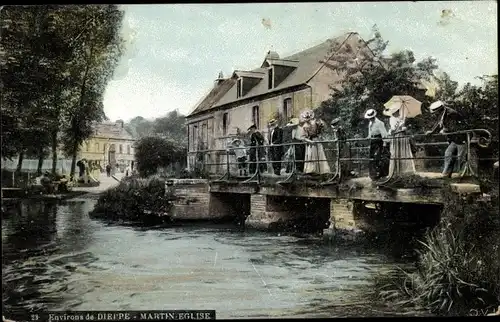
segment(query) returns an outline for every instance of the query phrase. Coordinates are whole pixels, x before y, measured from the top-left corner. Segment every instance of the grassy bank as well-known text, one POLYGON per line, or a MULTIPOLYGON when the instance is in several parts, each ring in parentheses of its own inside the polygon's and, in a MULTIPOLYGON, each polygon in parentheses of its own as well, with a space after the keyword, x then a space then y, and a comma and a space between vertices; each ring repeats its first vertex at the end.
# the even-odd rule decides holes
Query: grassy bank
POLYGON ((479 201, 471 197, 461 197, 448 190, 444 192, 445 202, 440 223, 435 228, 428 232, 420 243, 418 266, 414 272, 403 271, 392 283, 379 284, 379 294, 393 305, 421 309, 440 315, 484 315, 495 310, 500 303, 500 221, 498 205, 498 191, 491 191, 491 201, 479 201))
POLYGON ((94 209, 91 214, 92 217, 99 218, 111 221, 121 221, 153 223, 168 221, 168 214, 171 207, 170 198, 165 195, 165 180, 158 176, 153 176, 148 178, 136 178, 132 177, 122 180, 119 185, 106 191, 100 196, 94 209))

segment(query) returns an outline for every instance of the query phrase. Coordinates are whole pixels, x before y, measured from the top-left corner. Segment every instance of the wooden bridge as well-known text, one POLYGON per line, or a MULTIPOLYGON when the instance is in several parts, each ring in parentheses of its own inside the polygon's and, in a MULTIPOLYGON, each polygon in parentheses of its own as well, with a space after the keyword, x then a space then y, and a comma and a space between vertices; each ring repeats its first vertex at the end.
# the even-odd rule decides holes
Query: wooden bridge
MULTIPOLYGON (((368 139, 327 140, 314 143, 323 144, 332 173, 317 175, 309 175, 298 172, 296 165, 300 160, 288 160, 293 165, 291 172, 283 175, 272 175, 272 163, 285 161, 260 160, 259 156, 255 157, 256 171, 249 176, 240 176, 234 152, 235 148, 212 150, 193 151, 207 175, 204 180, 172 180, 167 183, 167 189, 181 197, 176 204, 174 217, 179 218, 202 219, 241 216, 248 226, 266 229, 289 222, 308 221, 309 228, 319 230, 330 224, 329 229, 366 230, 374 225, 366 225, 366 220, 358 213, 361 207, 379 209, 380 205, 395 204, 406 205, 409 214, 412 207, 433 207, 434 211, 424 211, 425 216, 431 214, 438 219, 443 187, 450 187, 459 193, 482 194, 477 178, 481 169, 479 165, 482 160, 495 161, 490 156, 482 157, 482 150, 486 149, 491 142, 491 133, 481 128, 451 133, 432 135, 421 134, 409 136, 420 150, 413 158, 417 168, 417 173, 402 176, 392 172, 386 177, 372 180, 367 174, 367 164, 373 160, 368 157, 368 139), (439 169, 444 159, 442 146, 448 146, 443 135, 466 134, 467 140, 465 145, 466 155, 462 168, 450 178, 444 178, 439 169), (343 169, 347 164, 351 164, 351 175, 345 177, 343 169), (347 147, 349 157, 342 157, 346 153, 339 153, 341 146, 347 147), (270 171, 259 171, 259 167, 263 162, 270 171)), ((267 149, 281 145, 264 145, 257 147, 245 147, 252 149, 267 149)), ((285 147, 302 143, 281 144, 285 147)), ((392 155, 390 159, 399 159, 392 155)), ((315 162, 324 160, 314 160, 308 162, 315 162)))

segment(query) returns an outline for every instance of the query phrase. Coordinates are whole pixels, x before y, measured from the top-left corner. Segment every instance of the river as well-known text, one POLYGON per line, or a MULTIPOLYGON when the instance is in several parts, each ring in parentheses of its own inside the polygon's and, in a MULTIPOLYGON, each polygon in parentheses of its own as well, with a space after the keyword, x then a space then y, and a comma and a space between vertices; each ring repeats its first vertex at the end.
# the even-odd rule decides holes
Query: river
POLYGON ((242 230, 237 227, 225 225, 199 225, 146 228, 104 223, 90 218, 88 214, 96 202, 89 199, 79 199, 60 204, 34 203, 25 202, 5 215, 2 222, 4 310, 10 311, 36 309, 61 310, 151 310, 184 309, 216 309, 218 318, 304 317, 392 316, 401 314, 369 294, 377 275, 405 264, 388 252, 375 247, 360 247, 327 245, 316 238, 302 238, 269 233, 242 230))

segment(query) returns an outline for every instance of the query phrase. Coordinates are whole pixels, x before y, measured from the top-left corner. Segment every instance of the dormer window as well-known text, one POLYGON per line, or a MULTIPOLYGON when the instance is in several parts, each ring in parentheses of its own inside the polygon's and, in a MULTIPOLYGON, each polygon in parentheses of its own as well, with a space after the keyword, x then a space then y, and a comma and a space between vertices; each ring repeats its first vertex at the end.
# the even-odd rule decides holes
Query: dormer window
POLYGON ((243 95, 243 78, 239 77, 241 78, 238 78, 237 83, 237 98, 239 98, 243 96, 242 93, 243 95))
POLYGON ((272 67, 271 66, 268 70, 268 89, 272 89, 274 84, 274 68, 272 67))

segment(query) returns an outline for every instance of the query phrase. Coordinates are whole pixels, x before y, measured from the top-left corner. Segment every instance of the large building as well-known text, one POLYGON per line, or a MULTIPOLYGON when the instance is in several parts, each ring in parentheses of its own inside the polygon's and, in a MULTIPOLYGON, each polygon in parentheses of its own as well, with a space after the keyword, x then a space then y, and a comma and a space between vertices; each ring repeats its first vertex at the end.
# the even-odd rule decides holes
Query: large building
POLYGON ((134 146, 135 140, 130 133, 128 133, 124 127, 124 122, 120 120, 115 122, 104 122, 96 125, 96 131, 94 136, 83 143, 80 151, 79 158, 97 162, 103 169, 108 163, 113 164, 117 164, 122 168, 123 168, 131 164, 134 159, 134 146))
MULTIPOLYGON (((343 78, 344 73, 337 69, 339 57, 373 57, 373 53, 357 33, 351 32, 336 38, 328 40, 318 45, 287 57, 281 58, 278 53, 269 50, 260 67, 245 71, 236 71, 227 79, 221 73, 215 81, 213 89, 207 94, 187 117, 189 149, 188 158, 188 168, 192 169, 200 156, 195 151, 218 149, 224 149, 232 139, 245 133, 248 127, 253 124, 267 137, 267 123, 272 118, 277 118, 283 123, 293 117, 298 117, 303 110, 316 108, 331 95, 331 86, 343 78)), ((225 153, 210 153, 203 156, 205 163, 225 163, 225 153)), ((208 166, 209 172, 221 172, 224 166, 208 166)))

